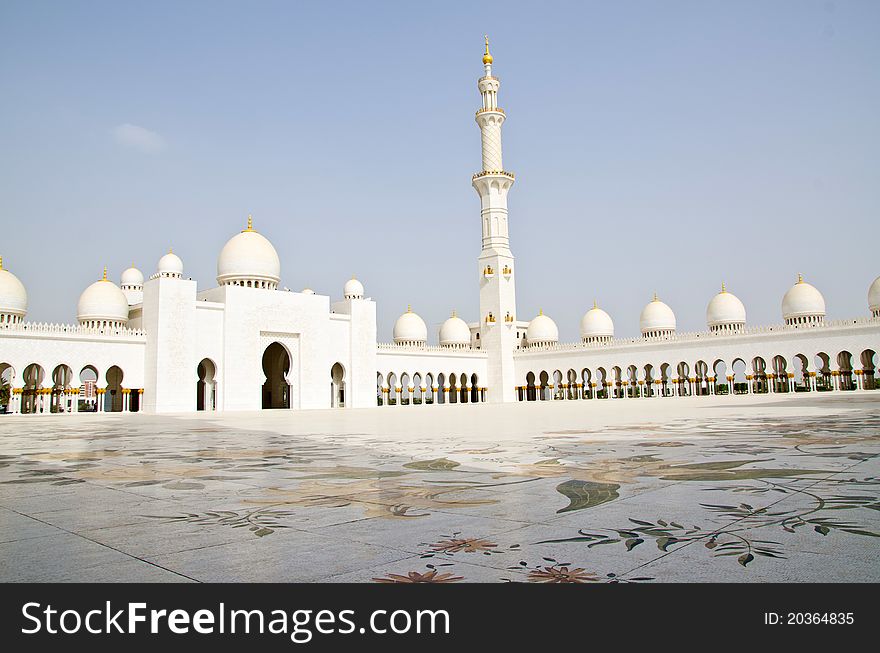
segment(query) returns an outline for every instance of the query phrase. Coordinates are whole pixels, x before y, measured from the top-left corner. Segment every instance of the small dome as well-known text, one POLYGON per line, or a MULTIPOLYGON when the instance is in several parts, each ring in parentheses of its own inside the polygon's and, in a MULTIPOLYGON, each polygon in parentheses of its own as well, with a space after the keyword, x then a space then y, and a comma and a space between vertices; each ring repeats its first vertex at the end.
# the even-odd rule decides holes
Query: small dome
POLYGON ((396 344, 425 344, 427 341, 427 328, 423 319, 408 307, 407 312, 401 315, 396 322, 393 329, 393 339, 396 344))
POLYGON ((120 288, 106 278, 106 269, 105 267, 104 278, 88 286, 81 294, 78 302, 77 313, 78 320, 82 323, 91 326, 102 326, 101 322, 108 322, 114 325, 128 323, 129 307, 127 298, 120 288))
POLYGON ((880 277, 877 277, 870 286, 868 296, 869 309, 875 317, 880 317, 880 277))
POLYGON ((707 306, 706 317, 708 327, 712 330, 717 327, 728 326, 741 326, 745 324, 746 320, 746 313, 744 305, 734 294, 727 292, 723 284, 720 292, 714 296, 707 306))
POLYGON ((344 284, 343 294, 345 299, 363 299, 364 295, 364 285, 353 276, 353 277, 344 284))
POLYGON ((310 295, 315 295, 315 291, 310 288, 306 287, 308 288, 304 288, 301 292, 301 294, 310 295))
POLYGON ((558 342, 558 329, 556 323, 548 316, 544 315, 541 310, 538 315, 528 325, 526 333, 526 338, 528 346, 534 346, 550 344, 554 344, 558 342))
POLYGON ((797 283, 790 288, 784 295, 782 303, 782 313, 786 324, 793 324, 814 323, 823 321, 826 311, 825 301, 821 293, 812 285, 803 281, 803 277, 799 274, 797 283))
POLYGON ((609 314, 594 303, 593 308, 586 312, 582 318, 580 326, 580 332, 582 339, 597 338, 611 338, 614 334, 614 327, 613 322, 609 314))
POLYGON ((183 273, 183 261, 169 248, 169 252, 159 259, 157 266, 157 274, 160 276, 180 278, 183 273))
POLYGON ((470 330, 466 323, 453 312, 452 315, 441 326, 439 333, 439 345, 445 347, 460 347, 469 346, 471 337, 470 330))
POLYGON ((274 247, 269 240, 254 230, 251 216, 248 216, 248 228, 230 239, 223 247, 218 258, 217 269, 217 282, 221 285, 233 284, 275 289, 280 279, 280 260, 274 247))
POLYGON ((20 321, 26 315, 27 309, 27 295, 25 287, 17 277, 2 266, 2 257, 0 257, 0 315, 9 315, 14 316, 14 321, 20 321))
POLYGON ((144 281, 144 277, 141 271, 136 268, 132 265, 131 267, 122 272, 120 279, 120 287, 138 287, 143 285, 144 281))
POLYGON ((640 316, 640 329, 643 335, 647 336, 666 335, 670 332, 674 332, 676 328, 676 321, 674 313, 668 305, 658 299, 656 293, 653 299, 643 310, 640 316))

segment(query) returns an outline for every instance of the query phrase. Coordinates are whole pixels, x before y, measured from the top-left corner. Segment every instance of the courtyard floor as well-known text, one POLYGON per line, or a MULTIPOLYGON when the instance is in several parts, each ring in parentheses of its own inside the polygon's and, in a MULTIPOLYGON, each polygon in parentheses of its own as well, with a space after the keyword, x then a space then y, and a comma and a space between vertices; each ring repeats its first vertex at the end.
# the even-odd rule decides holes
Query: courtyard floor
POLYGON ((0 416, 0 581, 98 581, 505 582, 880 581, 880 391, 814 395, 548 402, 509 405, 409 406, 354 410, 153 416, 140 414, 0 416))

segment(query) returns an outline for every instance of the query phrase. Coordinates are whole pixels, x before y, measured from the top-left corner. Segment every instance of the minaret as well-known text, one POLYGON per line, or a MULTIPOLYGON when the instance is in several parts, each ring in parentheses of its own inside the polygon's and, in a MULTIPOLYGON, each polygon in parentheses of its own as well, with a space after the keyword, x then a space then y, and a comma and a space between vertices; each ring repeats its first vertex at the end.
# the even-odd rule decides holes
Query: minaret
POLYGON ((482 248, 478 261, 480 285, 480 348, 488 353, 487 401, 495 403, 516 401, 513 353, 517 346, 514 258, 509 248, 507 194, 514 181, 514 175, 503 170, 502 159, 501 128, 506 114, 498 105, 497 95, 501 82, 492 75, 492 57, 487 36, 483 61, 485 73, 477 82, 482 98, 482 106, 476 113, 476 121, 481 130, 482 150, 482 170, 473 176, 472 183, 481 200, 482 248))

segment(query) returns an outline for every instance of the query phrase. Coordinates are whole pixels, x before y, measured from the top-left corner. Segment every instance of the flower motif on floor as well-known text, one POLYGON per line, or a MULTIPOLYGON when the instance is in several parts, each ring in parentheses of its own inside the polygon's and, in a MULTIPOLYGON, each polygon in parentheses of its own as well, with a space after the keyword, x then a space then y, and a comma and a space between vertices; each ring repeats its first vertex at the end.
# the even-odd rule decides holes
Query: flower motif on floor
POLYGON ((436 569, 432 569, 424 573, 413 571, 409 572, 405 575, 389 573, 384 577, 371 579, 375 582, 380 583, 448 583, 457 582, 464 579, 460 576, 456 576, 450 572, 439 573, 436 569))
POLYGON ((588 572, 583 568, 570 568, 565 565, 555 565, 541 566, 529 572, 528 577, 528 581, 534 583, 575 583, 598 582, 599 578, 595 574, 588 572))

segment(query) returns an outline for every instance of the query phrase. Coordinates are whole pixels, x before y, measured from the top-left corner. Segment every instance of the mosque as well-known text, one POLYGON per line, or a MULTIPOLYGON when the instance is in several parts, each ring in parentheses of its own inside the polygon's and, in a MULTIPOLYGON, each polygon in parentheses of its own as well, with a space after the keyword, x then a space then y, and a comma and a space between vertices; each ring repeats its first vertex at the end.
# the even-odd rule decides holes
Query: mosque
POLYGON ((0 412, 22 414, 96 412, 175 412, 420 406, 490 402, 623 399, 763 393, 867 391, 877 388, 877 349, 880 344, 880 276, 869 286, 867 315, 827 322, 823 295, 800 276, 782 299, 782 323, 761 327, 747 326, 745 305, 724 287, 708 302, 706 332, 678 333, 674 311, 655 295, 641 313, 639 338, 615 338, 612 318, 596 304, 580 320, 580 343, 559 344, 557 324, 546 314, 522 321, 516 311, 516 266, 509 239, 507 197, 516 177, 503 168, 501 136, 506 114, 498 103, 499 79, 494 76, 487 37, 478 87, 483 103, 476 113, 482 143, 482 169, 471 178, 479 198, 482 247, 474 270, 479 289, 480 317, 469 323, 454 314, 439 328, 439 346, 429 346, 426 323, 409 309, 395 323, 391 343, 378 342, 375 301, 366 296, 364 285, 354 277, 343 284, 341 299, 280 288, 281 262, 271 242, 255 229, 249 216, 246 228, 232 237, 218 255, 216 286, 202 291, 184 272, 184 262, 171 251, 161 257, 149 280, 133 266, 121 273, 119 286, 104 275, 81 292, 77 307, 77 325, 26 322, 28 298, 24 284, 0 262, 0 412))

